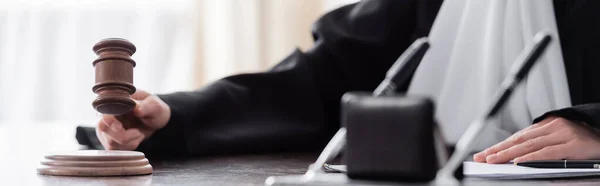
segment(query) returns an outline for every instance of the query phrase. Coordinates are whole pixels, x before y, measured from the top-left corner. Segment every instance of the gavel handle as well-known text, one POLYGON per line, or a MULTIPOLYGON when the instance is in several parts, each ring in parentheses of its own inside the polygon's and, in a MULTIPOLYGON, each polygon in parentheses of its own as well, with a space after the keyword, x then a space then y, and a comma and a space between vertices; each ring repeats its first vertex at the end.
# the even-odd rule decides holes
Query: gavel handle
POLYGON ((121 115, 115 115, 116 119, 120 121, 123 125, 123 128, 127 129, 132 128, 142 128, 143 126, 142 121, 133 114, 133 112, 129 112, 129 113, 121 115))

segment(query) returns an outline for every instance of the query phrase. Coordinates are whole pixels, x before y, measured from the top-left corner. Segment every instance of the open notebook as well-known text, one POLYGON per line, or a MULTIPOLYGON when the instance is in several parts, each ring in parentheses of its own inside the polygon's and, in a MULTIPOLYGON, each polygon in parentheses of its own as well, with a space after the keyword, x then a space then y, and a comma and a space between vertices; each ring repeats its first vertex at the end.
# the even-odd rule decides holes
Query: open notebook
MULTIPOLYGON (((468 177, 484 178, 503 179, 530 179, 553 178, 581 177, 594 176, 600 176, 600 169, 551 169, 533 168, 518 166, 511 164, 491 164, 472 162, 464 162, 464 174, 468 177)), ((346 172, 346 165, 333 165, 325 164, 324 167, 327 172, 346 172)))

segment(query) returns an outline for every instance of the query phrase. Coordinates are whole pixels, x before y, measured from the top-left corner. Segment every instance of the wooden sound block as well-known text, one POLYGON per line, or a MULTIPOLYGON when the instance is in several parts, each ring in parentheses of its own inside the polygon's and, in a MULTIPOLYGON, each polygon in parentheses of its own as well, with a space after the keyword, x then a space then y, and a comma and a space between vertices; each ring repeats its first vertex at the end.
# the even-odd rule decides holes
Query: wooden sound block
POLYGON ((37 170, 39 174, 65 176, 118 176, 141 175, 152 174, 153 169, 143 153, 134 151, 102 150, 81 150, 70 152, 53 154, 45 156, 37 170))

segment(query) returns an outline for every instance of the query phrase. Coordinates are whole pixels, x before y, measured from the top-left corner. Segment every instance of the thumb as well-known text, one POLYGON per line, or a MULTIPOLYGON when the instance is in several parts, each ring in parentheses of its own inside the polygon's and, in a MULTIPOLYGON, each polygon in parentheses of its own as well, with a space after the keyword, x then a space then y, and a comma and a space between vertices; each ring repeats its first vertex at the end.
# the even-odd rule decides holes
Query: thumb
POLYGON ((151 95, 142 100, 136 100, 136 106, 133 111, 135 116, 143 120, 146 119, 151 119, 159 114, 160 114, 161 108, 156 96, 151 95))
POLYGON ((143 90, 139 90, 138 88, 135 93, 130 96, 135 100, 143 100, 152 95, 150 93, 143 90))

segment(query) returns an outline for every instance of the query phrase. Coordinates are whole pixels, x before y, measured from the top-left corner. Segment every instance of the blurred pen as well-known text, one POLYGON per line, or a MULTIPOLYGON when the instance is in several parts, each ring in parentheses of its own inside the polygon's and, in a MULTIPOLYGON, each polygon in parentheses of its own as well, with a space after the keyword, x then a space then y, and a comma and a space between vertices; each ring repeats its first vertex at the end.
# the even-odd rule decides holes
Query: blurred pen
MULTIPOLYGON (((392 94, 395 92, 399 85, 407 84, 411 79, 419 64, 429 47, 429 43, 427 38, 420 38, 414 41, 409 47, 390 68, 386 74, 386 77, 374 91, 372 96, 378 96, 392 94)), ((306 180, 311 180, 315 173, 321 171, 323 167, 323 165, 338 155, 341 150, 345 145, 346 129, 342 126, 332 138, 314 163, 309 166, 308 170, 304 176, 306 180)))
POLYGON ((534 36, 532 44, 523 49, 523 50, 511 66, 511 70, 503 80, 498 90, 494 93, 489 106, 485 114, 472 122, 461 136, 456 145, 454 152, 444 167, 438 171, 437 177, 444 177, 448 178, 452 176, 456 178, 462 178, 463 174, 461 167, 464 161, 473 148, 481 134, 481 132, 500 111, 505 105, 515 89, 519 84, 528 74, 534 65, 552 41, 551 32, 544 30, 539 32, 534 36))

